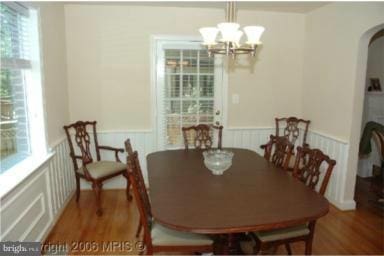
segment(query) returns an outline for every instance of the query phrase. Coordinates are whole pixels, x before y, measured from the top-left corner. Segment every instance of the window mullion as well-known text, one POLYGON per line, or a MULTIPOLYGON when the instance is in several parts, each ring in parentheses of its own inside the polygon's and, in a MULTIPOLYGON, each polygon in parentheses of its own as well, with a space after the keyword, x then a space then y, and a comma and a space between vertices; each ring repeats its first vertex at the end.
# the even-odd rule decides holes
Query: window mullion
MULTIPOLYGON (((182 129, 183 125, 183 106, 184 108, 183 99, 183 85, 184 87, 183 80, 183 64, 182 66, 183 60, 183 50, 180 50, 180 75, 179 79, 180 83, 180 122, 180 130, 182 129)), ((181 143, 182 141, 182 133, 179 140, 181 143)), ((181 131, 180 132, 181 134, 181 131)))

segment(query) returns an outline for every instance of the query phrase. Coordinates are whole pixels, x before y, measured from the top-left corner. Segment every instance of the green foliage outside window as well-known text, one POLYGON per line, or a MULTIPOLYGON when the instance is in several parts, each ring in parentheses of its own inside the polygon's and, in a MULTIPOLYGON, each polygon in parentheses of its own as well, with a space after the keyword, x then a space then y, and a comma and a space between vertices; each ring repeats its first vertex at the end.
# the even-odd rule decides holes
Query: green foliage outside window
MULTIPOLYGON (((11 27, 8 22, 9 17, 10 19, 11 13, 8 7, 2 3, 0 5, 0 51, 1 59, 12 57, 12 34, 11 27)), ((11 78, 10 70, 6 69, 0 69, 0 80, 1 84, 0 89, 0 98, 6 97, 10 97, 12 95, 11 78)))

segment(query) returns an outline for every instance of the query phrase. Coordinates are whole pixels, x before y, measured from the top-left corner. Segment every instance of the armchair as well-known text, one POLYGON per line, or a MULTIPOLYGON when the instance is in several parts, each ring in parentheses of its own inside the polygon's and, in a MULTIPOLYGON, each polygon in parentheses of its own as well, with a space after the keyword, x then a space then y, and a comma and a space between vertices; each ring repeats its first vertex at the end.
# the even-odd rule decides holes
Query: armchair
POLYGON ((79 202, 80 192, 80 177, 92 183, 92 188, 95 193, 97 209, 96 214, 100 216, 102 214, 101 201, 101 193, 103 182, 116 176, 123 175, 127 180, 127 199, 131 200, 129 193, 129 185, 130 187, 129 179, 126 172, 126 165, 120 161, 118 153, 124 153, 124 149, 107 146, 102 146, 98 144, 98 141, 96 129, 96 121, 78 121, 63 127, 65 131, 68 140, 70 152, 74 168, 76 180, 76 201, 79 202), (100 150, 114 151, 115 161, 107 161, 101 160, 100 150), (94 145, 96 156, 96 160, 92 157, 91 150, 91 140, 94 145), (74 145, 76 145, 79 153, 75 152, 75 148, 74 145), (94 135, 90 136, 88 129, 94 135), (77 163, 80 162, 81 166, 77 163))

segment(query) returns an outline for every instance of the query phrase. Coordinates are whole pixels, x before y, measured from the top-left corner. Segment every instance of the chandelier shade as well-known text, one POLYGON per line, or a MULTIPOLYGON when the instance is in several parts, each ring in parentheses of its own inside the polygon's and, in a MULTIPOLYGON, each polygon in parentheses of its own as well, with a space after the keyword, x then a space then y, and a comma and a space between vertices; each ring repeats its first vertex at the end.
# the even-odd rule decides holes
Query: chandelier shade
POLYGON ((240 24, 235 22, 235 2, 228 2, 227 6, 226 15, 226 22, 219 23, 216 27, 204 27, 199 30, 203 38, 203 44, 207 46, 209 55, 211 56, 215 54, 223 54, 228 56, 230 55, 234 57, 238 54, 248 54, 255 56, 256 49, 258 45, 262 44, 260 40, 265 28, 261 26, 247 26, 243 27, 243 32, 240 28, 240 24), (241 40, 245 32, 247 38, 244 45, 241 44, 241 40), (220 31, 221 38, 217 41, 217 36, 220 31))
POLYGON ((224 22, 226 23, 221 23, 217 25, 217 26, 220 31, 222 37, 222 41, 225 42, 230 42, 235 40, 236 36, 236 34, 240 26, 240 25, 236 23, 224 22))
POLYGON ((247 37, 247 44, 261 44, 260 39, 265 29, 264 27, 260 26, 247 26, 243 28, 243 29, 247 37))
POLYGON ((204 43, 202 44, 207 45, 215 45, 216 43, 216 38, 219 31, 219 29, 215 27, 206 27, 199 29, 199 31, 203 38, 204 43))

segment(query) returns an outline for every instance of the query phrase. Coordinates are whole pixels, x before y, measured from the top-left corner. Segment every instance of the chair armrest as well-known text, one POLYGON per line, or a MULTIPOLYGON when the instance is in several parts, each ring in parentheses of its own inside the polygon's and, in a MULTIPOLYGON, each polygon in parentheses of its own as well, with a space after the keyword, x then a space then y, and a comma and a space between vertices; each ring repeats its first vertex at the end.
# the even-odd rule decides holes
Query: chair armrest
POLYGON ((124 152, 124 149, 120 148, 116 148, 108 146, 98 146, 98 149, 104 150, 108 150, 116 152, 115 153, 115 157, 117 162, 121 162, 118 155, 119 152, 122 153, 124 152))

